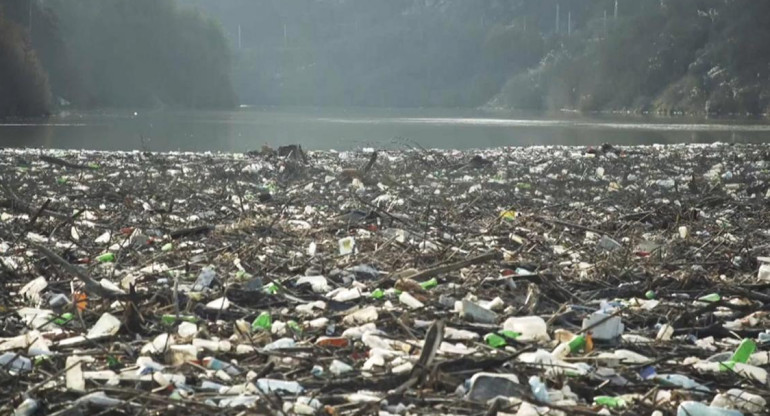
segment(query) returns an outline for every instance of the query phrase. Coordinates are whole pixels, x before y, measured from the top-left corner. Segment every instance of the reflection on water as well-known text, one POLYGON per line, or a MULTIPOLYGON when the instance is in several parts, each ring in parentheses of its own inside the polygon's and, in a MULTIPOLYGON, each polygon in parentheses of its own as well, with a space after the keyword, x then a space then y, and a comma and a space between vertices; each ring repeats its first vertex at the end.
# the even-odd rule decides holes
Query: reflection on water
POLYGON ((400 147, 406 143, 417 144, 427 148, 468 148, 531 145, 596 145, 606 142, 617 144, 639 144, 693 142, 757 142, 770 140, 770 124, 718 121, 710 122, 698 121, 691 123, 658 119, 642 120, 638 118, 587 118, 561 114, 558 118, 534 117, 526 114, 492 115, 469 111, 447 110, 389 110, 373 109, 339 110, 297 109, 256 109, 234 111, 123 113, 98 114, 94 113, 68 114, 37 123, 0 123, 0 145, 14 147, 77 148, 109 150, 135 150, 245 151, 259 148, 264 144, 275 146, 297 142, 309 149, 353 149, 363 147, 400 147))

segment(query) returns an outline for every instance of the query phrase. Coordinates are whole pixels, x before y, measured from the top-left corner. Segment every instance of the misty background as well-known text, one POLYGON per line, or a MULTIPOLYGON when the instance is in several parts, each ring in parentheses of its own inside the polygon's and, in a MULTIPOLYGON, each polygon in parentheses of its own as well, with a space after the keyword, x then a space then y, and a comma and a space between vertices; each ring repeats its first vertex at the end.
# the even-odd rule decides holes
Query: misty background
POLYGON ((233 108, 241 104, 260 106, 413 107, 602 111, 625 110, 637 112, 734 115, 765 114, 770 108, 770 2, 744 0, 191 0, 0 0, 0 115, 25 117, 49 114, 61 109, 138 108, 233 108))

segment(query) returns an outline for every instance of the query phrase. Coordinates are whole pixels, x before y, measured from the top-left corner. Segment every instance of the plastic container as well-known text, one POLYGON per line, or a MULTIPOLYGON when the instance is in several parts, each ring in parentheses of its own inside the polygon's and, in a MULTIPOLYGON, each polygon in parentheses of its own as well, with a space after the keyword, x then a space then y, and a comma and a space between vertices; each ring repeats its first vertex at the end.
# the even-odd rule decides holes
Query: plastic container
POLYGON ((716 395, 711 403, 711 407, 733 409, 744 411, 750 413, 761 413, 766 410, 767 403, 765 399, 758 395, 749 393, 740 389, 730 389, 725 393, 716 395))
POLYGON ((472 322, 493 324, 497 322, 498 317, 496 313, 482 307, 468 300, 464 300, 460 302, 459 312, 461 318, 472 322))
POLYGON ((503 325, 504 330, 512 331, 522 335, 516 339, 522 341, 549 341, 550 338, 547 332, 547 325, 543 318, 536 316, 527 316, 525 317, 513 317, 506 320, 503 325))
POLYGON ((742 412, 735 410, 713 407, 704 404, 699 402, 689 401, 684 401, 679 405, 676 416, 743 416, 742 412))
POLYGON ((355 239, 352 237, 346 237, 338 240, 339 250, 339 255, 348 255, 353 253, 355 248, 355 239))
POLYGON ((424 304, 415 298, 407 292, 402 292, 399 297, 399 301, 403 304, 407 306, 412 309, 418 309, 424 307, 424 304))
POLYGON ((263 378, 257 380, 257 386, 259 390, 266 394, 277 393, 292 394, 296 395, 304 392, 304 388, 296 381, 289 381, 263 378))
POLYGON ((594 312, 583 320, 582 329, 590 331, 593 339, 598 340, 611 341, 616 339, 623 334, 624 326, 620 317, 611 315, 603 312, 594 312), (601 324, 595 325, 600 322, 603 322, 601 324))
POLYGON ((506 397, 515 397, 519 396, 518 390, 521 389, 518 378, 513 374, 486 373, 482 372, 476 374, 471 378, 468 399, 477 402, 486 402, 491 399, 499 396, 506 397))

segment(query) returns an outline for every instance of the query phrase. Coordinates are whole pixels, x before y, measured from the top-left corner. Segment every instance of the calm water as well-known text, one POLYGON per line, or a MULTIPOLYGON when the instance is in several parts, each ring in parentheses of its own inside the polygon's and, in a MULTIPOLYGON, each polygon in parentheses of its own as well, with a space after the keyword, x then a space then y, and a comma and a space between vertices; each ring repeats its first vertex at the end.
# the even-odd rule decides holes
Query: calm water
POLYGON ((471 148, 505 146, 561 144, 596 145, 606 142, 617 144, 639 144, 693 142, 770 142, 770 124, 729 121, 695 121, 682 119, 606 118, 593 118, 564 114, 555 117, 453 110, 313 109, 279 109, 245 108, 236 111, 72 113, 60 115, 41 122, 0 122, 0 145, 8 147, 34 147, 80 149, 121 150, 145 149, 153 151, 185 150, 194 151, 244 151, 258 149, 264 144, 275 146, 297 143, 308 149, 333 149, 344 150, 365 147, 395 148, 410 144, 418 144, 427 148, 471 148))

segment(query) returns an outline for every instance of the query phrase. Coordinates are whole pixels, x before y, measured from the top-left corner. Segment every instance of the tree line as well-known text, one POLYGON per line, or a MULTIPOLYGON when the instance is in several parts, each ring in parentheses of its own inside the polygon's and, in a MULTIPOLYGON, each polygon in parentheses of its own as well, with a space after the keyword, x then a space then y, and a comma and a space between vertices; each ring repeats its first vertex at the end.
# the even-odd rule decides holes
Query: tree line
POLYGON ((218 22, 191 8, 182 7, 172 0, 0 0, 0 116, 34 116, 48 114, 53 107, 70 105, 81 108, 140 107, 181 107, 194 108, 231 107, 237 102, 231 83, 229 47, 218 22))

